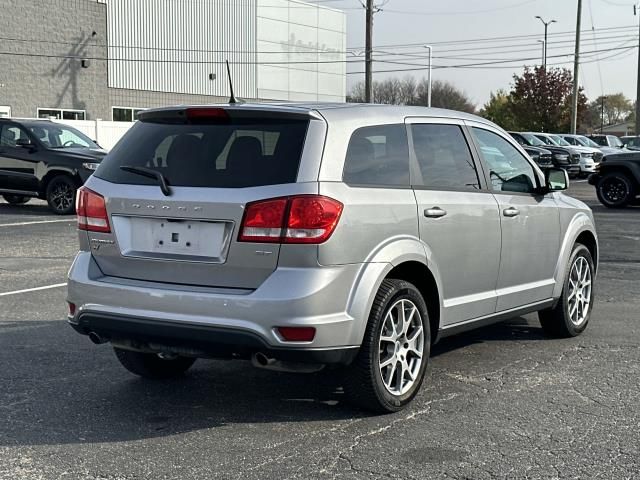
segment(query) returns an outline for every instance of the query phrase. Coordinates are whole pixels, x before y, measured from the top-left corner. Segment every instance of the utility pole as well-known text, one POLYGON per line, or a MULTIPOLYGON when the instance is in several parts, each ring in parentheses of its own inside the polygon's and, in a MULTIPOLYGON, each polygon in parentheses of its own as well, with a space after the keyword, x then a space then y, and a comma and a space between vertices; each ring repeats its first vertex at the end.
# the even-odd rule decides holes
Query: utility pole
POLYGON ((604 94, 601 98, 601 129, 600 133, 603 133, 604 125, 604 105, 606 96, 605 98, 604 94))
POLYGON ((365 45, 365 102, 370 104, 373 100, 372 66, 372 44, 373 22, 374 9, 373 0, 366 0, 366 29, 365 36, 366 34, 365 45))
POLYGON ((546 72, 546 41, 544 40, 537 40, 537 42, 541 43, 542 47, 542 57, 541 64, 544 68, 546 72))
POLYGON ((427 89, 428 87, 427 98, 427 107, 431 107, 432 91, 432 51, 433 49, 431 45, 425 45, 425 48, 428 49, 428 82, 427 89))
POLYGON ((534 17, 538 19, 543 23, 544 27, 544 33, 543 56, 543 67, 546 72, 547 55, 548 33, 548 26, 553 23, 556 23, 556 20, 553 19, 547 22, 540 16, 539 16, 534 17))
MULTIPOLYGON (((637 75, 637 91, 635 111, 636 116, 635 125, 635 134, 640 136, 640 44, 639 46, 638 56, 637 75)), ((638 9, 639 3, 634 6, 634 15, 638 15, 638 9)), ((640 33, 640 21, 639 23, 639 35, 640 33)))
POLYGON ((576 134, 577 127, 579 84, 579 65, 580 43, 581 18, 582 8, 582 0, 578 0, 575 47, 574 70, 574 78, 571 123, 571 134, 576 134))

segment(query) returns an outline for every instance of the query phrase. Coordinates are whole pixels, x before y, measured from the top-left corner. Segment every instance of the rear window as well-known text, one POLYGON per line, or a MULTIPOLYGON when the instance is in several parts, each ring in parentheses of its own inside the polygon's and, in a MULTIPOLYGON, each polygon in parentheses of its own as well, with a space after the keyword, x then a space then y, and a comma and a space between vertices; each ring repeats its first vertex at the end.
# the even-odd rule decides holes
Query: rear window
POLYGON ((103 161, 95 175, 100 178, 115 183, 154 185, 155 181, 120 169, 121 166, 134 166, 150 168, 163 174, 171 186, 235 188, 292 183, 296 180, 309 120, 295 119, 250 119, 244 118, 216 124, 178 124, 155 123, 147 121, 137 122, 103 161))

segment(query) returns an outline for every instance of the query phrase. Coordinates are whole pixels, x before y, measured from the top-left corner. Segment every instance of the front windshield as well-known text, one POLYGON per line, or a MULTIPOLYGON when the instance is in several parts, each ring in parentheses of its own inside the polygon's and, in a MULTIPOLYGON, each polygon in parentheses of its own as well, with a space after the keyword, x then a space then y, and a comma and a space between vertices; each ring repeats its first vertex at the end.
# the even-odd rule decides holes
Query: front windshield
POLYGON ((619 138, 614 136, 611 136, 610 139, 613 146, 617 148, 621 148, 623 145, 623 144, 619 138))
POLYGON ((579 136, 577 137, 576 137, 581 144, 585 146, 594 148, 598 148, 600 147, 597 143, 585 136, 579 136))
POLYGON ((553 146, 557 144, 550 138, 546 136, 542 135, 536 135, 536 139, 537 138, 542 141, 545 145, 549 145, 553 146))
POLYGON ((559 136, 555 135, 551 135, 549 136, 556 145, 563 146, 571 146, 571 144, 559 136))
POLYGON ((28 128, 44 145, 50 148, 101 148, 96 144, 90 138, 75 128, 60 124, 46 123, 31 125, 28 128))
POLYGON ((530 145, 535 146, 541 146, 543 147, 547 145, 534 135, 525 133, 522 133, 524 134, 520 134, 528 141, 530 145))

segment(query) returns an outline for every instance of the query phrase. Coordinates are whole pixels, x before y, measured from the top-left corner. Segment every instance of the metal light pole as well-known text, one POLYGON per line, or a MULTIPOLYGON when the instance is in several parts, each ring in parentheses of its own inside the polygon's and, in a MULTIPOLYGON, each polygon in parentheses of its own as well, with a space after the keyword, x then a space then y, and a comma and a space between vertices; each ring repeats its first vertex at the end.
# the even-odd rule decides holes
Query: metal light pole
POLYGON ((547 56, 548 34, 548 26, 553 23, 556 23, 556 20, 553 19, 547 22, 540 16, 538 16, 534 17, 538 19, 543 23, 544 27, 544 44, 543 51, 544 49, 543 58, 543 66, 546 71, 547 56))
POLYGON ((427 102, 427 106, 431 108, 432 90, 432 52, 433 48, 429 45, 424 45, 428 50, 428 83, 427 102))
POLYGON ((571 134, 576 134, 577 128, 578 107, 579 85, 579 66, 580 44, 581 23, 582 5, 582 0, 578 0, 576 27, 576 34, 575 47, 573 79, 574 80, 573 89, 572 109, 571 122, 571 134))

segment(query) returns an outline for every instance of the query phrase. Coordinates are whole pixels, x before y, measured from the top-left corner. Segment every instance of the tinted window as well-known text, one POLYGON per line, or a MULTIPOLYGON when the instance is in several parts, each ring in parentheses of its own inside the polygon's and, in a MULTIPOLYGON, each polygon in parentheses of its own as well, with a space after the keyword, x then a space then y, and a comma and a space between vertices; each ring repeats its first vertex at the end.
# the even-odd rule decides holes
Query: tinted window
POLYGON ((409 186, 409 165, 408 142, 404 123, 396 125, 385 125, 360 128, 354 132, 350 140, 345 161, 343 176, 343 182, 353 185, 391 186, 409 186))
POLYGON ((65 125, 45 122, 38 122, 40 123, 26 124, 30 131, 46 146, 52 148, 100 148, 91 139, 77 129, 65 125))
POLYGON ((28 135, 22 128, 15 125, 5 124, 0 126, 0 147, 17 147, 17 141, 21 139, 29 139, 28 135))
POLYGON ((537 184, 536 176, 533 168, 523 155, 511 144, 500 136, 490 131, 474 127, 473 132, 476 138, 482 156, 489 169, 492 189, 498 192, 516 192, 533 193, 537 184))
POLYGON ((145 167, 160 171, 171 185, 179 186, 235 188, 266 185, 292 183, 296 180, 308 124, 308 120, 281 118, 268 119, 234 119, 216 123, 181 124, 156 123, 146 120, 135 123, 123 138, 103 161, 95 176, 116 183, 139 184, 156 184, 153 180, 123 171, 118 167, 125 165, 145 167))
POLYGON ((455 125, 421 124, 411 125, 414 148, 417 160, 422 176, 424 186, 435 188, 476 189, 480 188, 477 172, 467 143, 461 128, 455 125))

